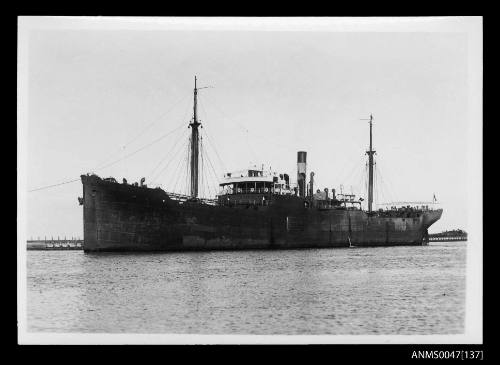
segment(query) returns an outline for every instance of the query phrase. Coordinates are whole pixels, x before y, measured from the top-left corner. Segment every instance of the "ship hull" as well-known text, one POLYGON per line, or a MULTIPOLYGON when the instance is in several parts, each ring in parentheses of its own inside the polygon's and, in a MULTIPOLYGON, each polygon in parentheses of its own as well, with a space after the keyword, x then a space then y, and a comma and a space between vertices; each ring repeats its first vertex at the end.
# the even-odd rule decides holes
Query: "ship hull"
POLYGON ((294 196, 274 196, 268 206, 224 206, 203 204, 198 202, 180 202, 172 199, 162 190, 103 181, 99 177, 82 175, 84 215, 84 241, 83 248, 85 252, 114 251, 182 251, 309 248, 419 245, 426 244, 427 228, 441 217, 442 210, 428 211, 417 217, 400 218, 371 216, 360 210, 322 210, 304 207, 304 200, 294 196))

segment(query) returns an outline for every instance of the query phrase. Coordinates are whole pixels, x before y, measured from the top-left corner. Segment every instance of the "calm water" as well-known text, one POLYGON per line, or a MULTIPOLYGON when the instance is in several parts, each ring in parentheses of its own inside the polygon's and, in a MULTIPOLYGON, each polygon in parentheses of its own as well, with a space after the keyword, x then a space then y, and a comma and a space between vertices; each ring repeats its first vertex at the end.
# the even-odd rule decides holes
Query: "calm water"
POLYGON ((456 334, 464 332, 465 300, 465 242, 446 243, 436 242, 426 247, 324 249, 277 251, 129 254, 85 254, 81 251, 28 251, 28 330, 58 332, 248 334, 456 334))

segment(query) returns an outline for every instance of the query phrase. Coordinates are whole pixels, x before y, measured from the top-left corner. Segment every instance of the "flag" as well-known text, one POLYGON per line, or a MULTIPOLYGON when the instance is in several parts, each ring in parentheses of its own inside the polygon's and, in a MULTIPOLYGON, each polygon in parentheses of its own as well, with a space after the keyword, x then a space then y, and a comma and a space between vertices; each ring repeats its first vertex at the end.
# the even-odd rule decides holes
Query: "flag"
POLYGON ((437 202, 437 200, 435 194, 433 194, 433 203, 437 202))

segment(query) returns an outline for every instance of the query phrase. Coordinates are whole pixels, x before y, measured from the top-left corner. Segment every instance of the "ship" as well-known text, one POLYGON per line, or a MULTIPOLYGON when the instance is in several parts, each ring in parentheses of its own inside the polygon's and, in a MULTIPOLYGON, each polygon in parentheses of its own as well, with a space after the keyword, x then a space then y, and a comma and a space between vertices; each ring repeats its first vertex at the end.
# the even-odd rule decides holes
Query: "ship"
POLYGON ((424 204, 413 206, 409 205, 382 209, 373 209, 373 182, 374 154, 372 136, 373 116, 369 118, 368 180, 367 209, 362 208, 363 198, 357 198, 354 194, 336 193, 335 189, 314 190, 314 172, 310 172, 310 180, 307 184, 307 151, 298 151, 296 183, 292 184, 290 174, 267 171, 263 168, 251 168, 235 173, 227 172, 219 182, 219 194, 213 199, 200 198, 199 193, 199 129, 202 123, 198 120, 197 105, 198 89, 195 76, 193 114, 188 126, 191 130, 189 159, 190 195, 166 192, 160 187, 148 187, 143 177, 139 183, 118 182, 112 177, 102 178, 93 173, 82 174, 83 196, 78 199, 83 208, 84 252, 129 251, 192 251, 217 250, 282 249, 427 245, 429 241, 428 228, 441 218, 443 210, 424 204))

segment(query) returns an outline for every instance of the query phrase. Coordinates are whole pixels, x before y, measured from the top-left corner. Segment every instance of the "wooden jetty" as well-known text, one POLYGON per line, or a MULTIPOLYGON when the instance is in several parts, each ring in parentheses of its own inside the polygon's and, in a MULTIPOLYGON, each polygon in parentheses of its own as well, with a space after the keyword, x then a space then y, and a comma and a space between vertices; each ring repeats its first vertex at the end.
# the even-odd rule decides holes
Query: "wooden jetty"
POLYGON ((32 239, 27 241, 27 249, 30 250, 83 250, 83 240, 78 238, 74 238, 68 239, 67 238, 61 239, 59 237, 56 239, 40 239, 34 240, 32 239))
POLYGON ((433 234, 429 234, 429 241, 432 242, 437 242, 442 241, 440 242, 455 241, 467 241, 467 233, 462 230, 458 229, 456 230, 446 231, 438 233, 433 234))
POLYGON ((467 237, 462 236, 446 237, 433 237, 429 236, 429 242, 435 242, 440 241, 444 242, 449 241, 467 241, 467 237))

